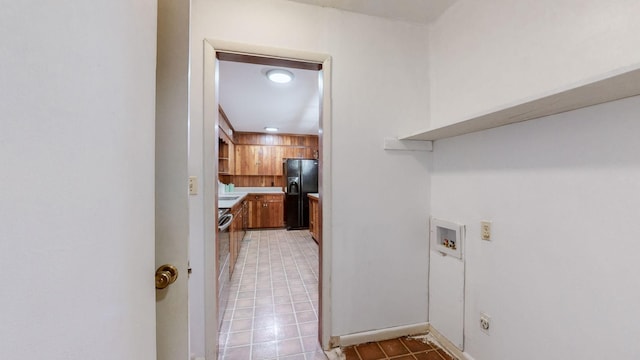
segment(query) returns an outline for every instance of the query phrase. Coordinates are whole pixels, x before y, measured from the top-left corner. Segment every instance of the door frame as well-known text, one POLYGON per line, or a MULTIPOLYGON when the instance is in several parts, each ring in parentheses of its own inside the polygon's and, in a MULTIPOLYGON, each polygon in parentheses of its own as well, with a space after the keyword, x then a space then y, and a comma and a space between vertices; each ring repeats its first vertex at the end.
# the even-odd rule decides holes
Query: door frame
MULTIPOLYGON (((189 279, 189 201, 186 189, 186 181, 188 177, 189 147, 189 68, 190 64, 189 37, 191 2, 187 0, 158 0, 157 5, 155 110, 155 220, 155 269, 164 264, 174 265, 178 271, 176 281, 165 289, 155 291, 155 300, 156 355, 158 360, 188 358, 189 354, 189 303, 188 296, 190 284, 189 279)), ((149 279, 153 278, 153 273, 149 273, 149 279)))
MULTIPOLYGON (((319 327, 318 331, 320 343, 325 350, 330 349, 331 327, 331 293, 332 215, 332 180, 331 165, 332 153, 331 140, 332 128, 331 87, 332 60, 330 55, 317 53, 231 42, 215 39, 204 39, 203 88, 203 142, 204 176, 203 180, 204 200, 204 219, 215 219, 216 197, 218 184, 217 177, 217 161, 215 161, 219 119, 218 68, 217 52, 232 53, 321 64, 319 84, 321 97, 319 128, 319 145, 320 163, 319 172, 320 214, 319 277, 319 327)), ((215 288, 215 260, 217 256, 215 244, 205 241, 205 304, 209 304, 205 312, 205 345, 207 358, 215 358, 217 352, 218 332, 218 323, 216 307, 217 295, 215 288)), ((215 228, 213 222, 205 220, 204 239, 215 238, 215 228)))

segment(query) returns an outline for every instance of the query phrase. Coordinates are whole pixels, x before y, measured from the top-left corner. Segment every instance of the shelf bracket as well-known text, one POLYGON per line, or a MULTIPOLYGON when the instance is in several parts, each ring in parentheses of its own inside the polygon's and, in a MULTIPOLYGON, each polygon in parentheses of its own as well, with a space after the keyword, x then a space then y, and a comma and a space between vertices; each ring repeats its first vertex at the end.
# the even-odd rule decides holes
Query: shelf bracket
POLYGON ((396 138, 384 138, 384 150, 414 151, 433 151, 433 141, 415 140, 400 140, 396 138))

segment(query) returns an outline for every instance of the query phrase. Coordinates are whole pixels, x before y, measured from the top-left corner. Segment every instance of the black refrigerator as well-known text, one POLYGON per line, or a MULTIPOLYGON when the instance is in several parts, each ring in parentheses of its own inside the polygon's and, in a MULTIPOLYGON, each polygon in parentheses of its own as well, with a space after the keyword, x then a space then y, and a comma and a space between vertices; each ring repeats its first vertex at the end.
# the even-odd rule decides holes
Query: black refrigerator
POLYGON ((307 194, 318 192, 318 160, 312 159, 286 159, 283 165, 286 184, 285 195, 285 203, 286 221, 287 229, 303 229, 309 227, 309 202, 307 194))

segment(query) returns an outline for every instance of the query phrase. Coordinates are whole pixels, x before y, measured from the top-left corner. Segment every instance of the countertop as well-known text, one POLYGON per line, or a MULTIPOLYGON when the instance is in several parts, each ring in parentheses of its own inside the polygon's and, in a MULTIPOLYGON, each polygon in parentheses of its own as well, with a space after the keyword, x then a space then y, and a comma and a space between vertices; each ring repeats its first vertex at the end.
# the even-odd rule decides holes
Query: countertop
POLYGON ((319 194, 317 193, 308 193, 308 195, 307 193, 308 197, 312 197, 316 199, 319 199, 319 194))
POLYGON ((218 208, 221 209, 229 209, 231 208, 243 200, 247 195, 251 193, 260 194, 284 194, 281 188, 277 187, 236 187, 234 192, 219 193, 218 208), (234 199, 225 200, 221 199, 225 197, 233 197, 234 199))

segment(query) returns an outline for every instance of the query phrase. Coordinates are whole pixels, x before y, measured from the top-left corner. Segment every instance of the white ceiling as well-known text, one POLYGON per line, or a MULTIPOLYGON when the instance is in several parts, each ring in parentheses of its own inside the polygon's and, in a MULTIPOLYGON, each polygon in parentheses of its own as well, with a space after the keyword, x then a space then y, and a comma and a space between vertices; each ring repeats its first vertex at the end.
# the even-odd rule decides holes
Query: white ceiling
POLYGON ((457 0, 289 0, 292 1, 325 7, 330 7, 348 11, 386 18, 419 23, 428 23, 434 20, 446 10, 450 6, 457 0))
POLYGON ((228 61, 221 60, 219 67, 219 80, 220 104, 236 131, 247 132, 265 132, 264 127, 278 127, 280 133, 295 134, 318 134, 319 114, 319 100, 318 71, 278 67, 290 70, 294 75, 294 79, 288 84, 278 84, 270 81, 266 76, 266 71, 277 67, 228 61))
MULTIPOLYGON (((264 74, 274 66, 260 65, 221 60, 219 70, 220 104, 237 132, 265 132, 264 127, 278 127, 281 133, 296 134, 318 134, 319 110, 318 71, 295 69, 288 69, 296 76, 290 84, 276 84, 269 81, 264 74)), ((444 12, 456 0, 289 0, 313 5, 333 8, 375 16, 405 21, 423 23, 431 22, 444 12)))

